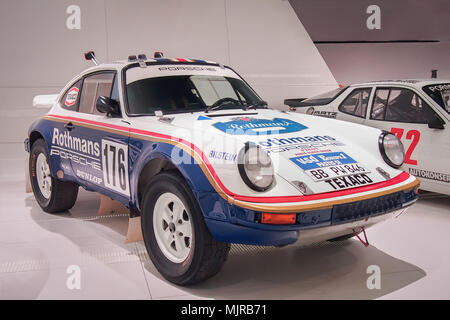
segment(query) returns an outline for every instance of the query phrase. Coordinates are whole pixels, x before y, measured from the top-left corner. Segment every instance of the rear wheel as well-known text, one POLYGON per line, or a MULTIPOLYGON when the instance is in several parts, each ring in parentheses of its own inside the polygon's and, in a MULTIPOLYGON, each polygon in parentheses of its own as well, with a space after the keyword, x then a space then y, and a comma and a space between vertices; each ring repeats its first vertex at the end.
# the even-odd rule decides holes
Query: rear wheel
POLYGON ((179 285, 191 285, 211 277, 220 271, 227 257, 230 248, 229 244, 217 241, 213 238, 206 227, 202 213, 195 198, 185 180, 179 174, 172 172, 158 174, 152 179, 144 194, 142 205, 142 227, 144 242, 150 257, 158 271, 168 280, 179 285))
POLYGON ((46 145, 44 139, 38 139, 33 144, 30 152, 29 169, 30 180, 35 198, 40 206, 45 212, 52 213, 62 212, 72 208, 75 203, 78 193, 78 184, 71 182, 61 181, 51 176, 51 174, 46 145))

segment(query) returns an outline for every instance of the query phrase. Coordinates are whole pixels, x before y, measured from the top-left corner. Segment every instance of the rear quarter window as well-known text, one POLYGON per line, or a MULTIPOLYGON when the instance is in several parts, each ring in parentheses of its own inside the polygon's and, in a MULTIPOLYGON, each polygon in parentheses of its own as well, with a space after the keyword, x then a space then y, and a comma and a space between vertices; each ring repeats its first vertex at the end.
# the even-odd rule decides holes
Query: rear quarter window
POLYGON ((65 93, 61 101, 60 102, 61 107, 67 110, 76 111, 80 110, 79 109, 79 105, 80 99, 83 80, 84 79, 80 79, 71 86, 65 93))

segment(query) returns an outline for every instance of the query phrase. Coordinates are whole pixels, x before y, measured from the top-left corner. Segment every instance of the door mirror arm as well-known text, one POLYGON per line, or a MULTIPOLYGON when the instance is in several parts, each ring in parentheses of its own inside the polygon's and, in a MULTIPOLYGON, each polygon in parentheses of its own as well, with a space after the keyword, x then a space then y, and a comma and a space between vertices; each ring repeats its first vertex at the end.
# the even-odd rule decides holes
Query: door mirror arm
POLYGON ((434 115, 436 116, 432 119, 428 121, 428 127, 432 129, 445 129, 445 125, 444 127, 445 122, 438 116, 434 115))
POLYGON ((105 96, 100 96, 97 98, 96 105, 96 109, 101 113, 105 113, 109 117, 116 117, 121 115, 119 103, 115 100, 105 96))

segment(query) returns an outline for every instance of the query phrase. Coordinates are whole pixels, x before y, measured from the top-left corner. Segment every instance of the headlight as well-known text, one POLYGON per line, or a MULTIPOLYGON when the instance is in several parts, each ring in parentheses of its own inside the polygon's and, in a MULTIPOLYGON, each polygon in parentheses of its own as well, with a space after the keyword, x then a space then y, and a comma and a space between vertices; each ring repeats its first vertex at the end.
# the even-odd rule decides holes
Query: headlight
POLYGON ((272 185, 274 178, 274 171, 271 159, 267 153, 258 146, 247 143, 239 153, 238 164, 239 173, 246 184, 252 189, 258 191, 263 191, 268 189, 272 185))
POLYGON ((391 166, 395 168, 399 168, 403 163, 405 158, 405 154, 403 145, 401 141, 394 135, 388 132, 384 131, 380 136, 379 141, 379 148, 382 156, 386 163, 391 166))

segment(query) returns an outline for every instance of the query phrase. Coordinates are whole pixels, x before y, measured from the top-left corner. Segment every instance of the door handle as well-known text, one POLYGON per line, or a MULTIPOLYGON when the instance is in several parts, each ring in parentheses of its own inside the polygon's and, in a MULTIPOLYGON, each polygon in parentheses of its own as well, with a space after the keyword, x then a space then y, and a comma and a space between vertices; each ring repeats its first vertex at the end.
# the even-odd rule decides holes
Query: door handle
POLYGON ((76 127, 72 124, 74 123, 68 122, 70 123, 67 123, 63 126, 69 131, 70 131, 74 129, 76 127))

